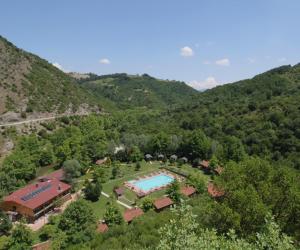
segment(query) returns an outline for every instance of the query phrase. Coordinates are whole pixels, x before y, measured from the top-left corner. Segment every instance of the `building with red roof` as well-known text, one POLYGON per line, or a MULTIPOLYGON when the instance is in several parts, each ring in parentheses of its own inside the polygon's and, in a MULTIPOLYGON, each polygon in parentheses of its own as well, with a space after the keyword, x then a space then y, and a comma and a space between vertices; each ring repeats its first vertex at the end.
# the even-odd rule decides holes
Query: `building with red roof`
POLYGON ((127 209, 124 213, 123 217, 126 222, 129 223, 135 218, 140 216, 144 214, 143 210, 137 207, 131 209, 127 209))
POLYGON ((162 197, 164 198, 160 198, 156 200, 155 200, 153 204, 156 210, 159 211, 160 211, 168 207, 169 207, 175 203, 168 197, 162 197))
POLYGON ((212 196, 214 198, 218 198, 224 196, 225 192, 222 190, 221 190, 215 186, 211 181, 208 185, 207 190, 211 197, 212 196))
POLYGON ((191 196, 196 193, 196 189, 194 187, 190 186, 185 186, 181 188, 181 194, 182 194, 189 197, 190 196, 191 196))
POLYGON ((115 193, 117 197, 119 197, 123 195, 125 190, 124 189, 123 187, 119 187, 114 189, 114 193, 115 193))
POLYGON ((99 223, 97 228, 97 232, 102 233, 106 232, 108 229, 109 229, 107 224, 103 222, 99 223))
POLYGON ((18 214, 27 218, 32 221, 43 215, 54 208, 56 200, 60 199, 64 199, 70 195, 71 186, 58 180, 56 178, 38 182, 37 183, 28 185, 12 193, 4 198, 1 204, 1 208, 5 211, 10 211, 18 213, 18 214))

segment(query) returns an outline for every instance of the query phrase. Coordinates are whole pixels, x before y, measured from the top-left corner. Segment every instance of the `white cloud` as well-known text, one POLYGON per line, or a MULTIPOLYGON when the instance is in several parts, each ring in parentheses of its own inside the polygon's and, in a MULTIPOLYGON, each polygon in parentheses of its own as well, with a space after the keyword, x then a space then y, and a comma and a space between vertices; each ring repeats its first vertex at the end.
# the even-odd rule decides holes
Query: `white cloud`
POLYGON ((109 59, 105 58, 102 59, 101 58, 99 62, 102 64, 110 64, 111 63, 109 59))
POLYGON ((215 62, 217 64, 215 65, 224 66, 230 66, 230 60, 227 58, 222 58, 224 59, 220 59, 215 62))
POLYGON ((211 63, 211 62, 206 60, 202 62, 204 63, 202 64, 206 65, 210 65, 211 63))
POLYGON ((186 57, 190 57, 194 55, 194 53, 192 49, 190 47, 186 46, 182 48, 181 48, 180 52, 181 56, 186 57))
POLYGON ((194 80, 188 83, 188 85, 198 90, 202 90, 209 89, 215 87, 219 85, 222 85, 212 76, 208 76, 204 81, 200 81, 194 80))
POLYGON ((53 64, 52 62, 52 65, 64 72, 66 73, 70 72, 69 71, 63 68, 62 65, 61 66, 58 62, 54 62, 53 64))

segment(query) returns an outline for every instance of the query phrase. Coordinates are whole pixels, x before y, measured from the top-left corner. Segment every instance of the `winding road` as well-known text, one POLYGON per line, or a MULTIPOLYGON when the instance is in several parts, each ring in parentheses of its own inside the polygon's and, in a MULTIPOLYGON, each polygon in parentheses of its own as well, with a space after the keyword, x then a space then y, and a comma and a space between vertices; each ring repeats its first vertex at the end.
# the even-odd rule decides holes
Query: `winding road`
POLYGON ((4 124, 0 124, 0 128, 3 127, 17 126, 20 125, 31 123, 38 122, 42 121, 53 120, 57 118, 67 117, 76 116, 85 116, 90 114, 91 113, 87 113, 85 114, 67 114, 54 116, 38 118, 31 119, 15 122, 6 123, 4 124))

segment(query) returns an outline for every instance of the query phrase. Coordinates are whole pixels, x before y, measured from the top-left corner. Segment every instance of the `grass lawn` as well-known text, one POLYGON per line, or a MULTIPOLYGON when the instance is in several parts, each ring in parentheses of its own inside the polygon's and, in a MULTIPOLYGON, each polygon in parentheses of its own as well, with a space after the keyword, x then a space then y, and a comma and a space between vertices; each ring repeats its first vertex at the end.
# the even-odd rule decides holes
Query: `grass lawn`
POLYGON ((119 204, 114 200, 110 198, 104 197, 106 196, 101 195, 98 201, 96 202, 91 202, 91 205, 93 209, 95 215, 97 219, 102 219, 104 215, 106 210, 107 204, 110 201, 112 201, 119 210, 120 210, 122 214, 126 209, 125 207, 119 204))

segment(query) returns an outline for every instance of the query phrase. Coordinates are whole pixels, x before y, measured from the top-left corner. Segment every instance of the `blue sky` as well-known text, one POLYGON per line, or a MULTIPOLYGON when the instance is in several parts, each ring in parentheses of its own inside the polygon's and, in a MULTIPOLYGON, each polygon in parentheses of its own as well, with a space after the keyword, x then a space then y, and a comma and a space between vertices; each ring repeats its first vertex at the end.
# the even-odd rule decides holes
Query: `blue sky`
POLYGON ((31 0, 21 1, 17 0, 1 1, 0 34, 20 47, 36 54, 61 67, 66 71, 93 72, 100 74, 123 72, 131 74, 138 74, 147 73, 159 78, 182 80, 191 84, 199 89, 209 88, 219 84, 231 82, 250 77, 274 67, 285 64, 295 64, 300 62, 300 0, 253 0, 249 1, 237 0, 117 0, 98 1, 94 0, 53 0, 49 1, 31 0))

